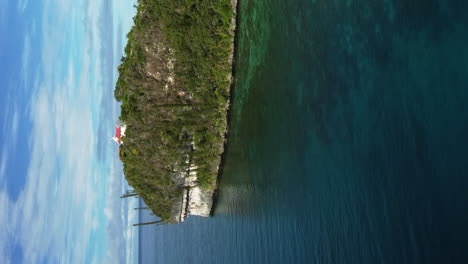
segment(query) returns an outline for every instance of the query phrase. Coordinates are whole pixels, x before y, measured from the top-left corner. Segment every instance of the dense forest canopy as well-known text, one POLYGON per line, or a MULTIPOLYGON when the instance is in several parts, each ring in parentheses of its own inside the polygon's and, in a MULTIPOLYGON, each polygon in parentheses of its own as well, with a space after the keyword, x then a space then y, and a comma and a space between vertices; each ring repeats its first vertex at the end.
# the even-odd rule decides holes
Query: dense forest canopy
POLYGON ((128 42, 122 62, 118 69, 119 75, 115 90, 115 98, 122 103, 120 119, 127 123, 127 131, 119 154, 124 166, 124 173, 129 183, 156 215, 166 222, 170 222, 175 202, 180 199, 184 183, 183 179, 188 172, 196 170, 199 185, 206 189, 215 188, 217 173, 227 128, 226 115, 229 102, 229 93, 231 77, 233 36, 232 19, 234 14, 230 0, 139 0, 133 28, 128 34, 128 42))

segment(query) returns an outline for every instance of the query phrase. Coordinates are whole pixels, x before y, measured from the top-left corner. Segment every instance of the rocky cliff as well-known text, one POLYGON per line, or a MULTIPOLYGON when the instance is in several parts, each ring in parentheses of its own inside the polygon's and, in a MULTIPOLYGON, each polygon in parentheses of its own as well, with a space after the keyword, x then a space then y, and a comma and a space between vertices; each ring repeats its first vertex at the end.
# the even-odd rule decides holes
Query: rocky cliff
MULTIPOLYGON (((191 163, 189 169, 185 174, 178 174, 176 177, 180 177, 183 182, 183 191, 181 201, 175 204, 173 211, 172 218, 174 222, 181 222, 185 221, 186 217, 192 215, 205 217, 209 217, 212 209, 214 196, 216 188, 216 181, 212 188, 204 188, 198 185, 197 166, 191 163)), ((232 39, 230 49, 229 61, 233 68, 234 58, 235 33, 237 18, 237 0, 231 0, 232 9, 234 14, 231 20, 231 31, 232 39)), ((230 79, 230 84, 234 83, 233 82, 232 70, 228 75, 228 79, 230 79)), ((225 137, 227 132, 225 131, 225 137)), ((220 160, 216 162, 220 163, 220 160)))
POLYGON ((183 221, 190 215, 209 216, 217 183, 217 177, 227 131, 227 115, 232 77, 237 0, 205 1, 155 0, 139 0, 134 26, 128 36, 129 40, 119 70, 120 75, 116 86, 115 98, 122 103, 121 120, 125 121, 128 127, 121 153, 125 176, 130 184, 145 202, 164 222, 175 223, 183 221))

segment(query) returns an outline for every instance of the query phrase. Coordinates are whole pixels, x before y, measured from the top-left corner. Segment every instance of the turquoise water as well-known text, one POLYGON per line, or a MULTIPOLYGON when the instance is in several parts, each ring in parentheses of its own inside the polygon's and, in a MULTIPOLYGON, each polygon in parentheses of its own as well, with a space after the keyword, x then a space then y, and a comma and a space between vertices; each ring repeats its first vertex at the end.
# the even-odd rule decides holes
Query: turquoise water
POLYGON ((468 163, 468 108, 465 102, 468 98, 468 19, 468 1, 403 0, 370 1, 366 0, 292 0, 241 0, 236 73, 229 140, 215 214, 209 219, 191 217, 181 225, 141 228, 141 263, 468 263, 468 176, 466 167, 468 163))

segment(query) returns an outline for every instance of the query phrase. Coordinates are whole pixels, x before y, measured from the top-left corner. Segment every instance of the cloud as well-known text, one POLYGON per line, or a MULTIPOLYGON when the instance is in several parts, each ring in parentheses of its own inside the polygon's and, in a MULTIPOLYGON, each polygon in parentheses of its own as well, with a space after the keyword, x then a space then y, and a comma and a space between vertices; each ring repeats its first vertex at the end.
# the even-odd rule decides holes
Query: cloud
MULTIPOLYGON (((113 5, 112 1, 107 0, 102 2, 90 1, 86 1, 82 8, 88 13, 87 17, 92 17, 95 19, 87 19, 82 21, 87 34, 87 38, 94 42, 97 38, 99 40, 96 44, 97 55, 100 59, 98 66, 101 73, 110 78, 103 78, 100 83, 102 90, 100 105, 100 111, 98 127, 98 134, 104 139, 111 135, 114 121, 116 121, 116 112, 112 109, 116 103, 113 97, 115 82, 114 78, 111 78, 116 70, 114 50, 115 43, 114 40, 114 26, 113 5)), ((98 159, 102 161, 106 159, 109 153, 108 148, 108 140, 98 140, 96 145, 98 153, 98 159)))
POLYGON ((138 235, 139 229, 133 227, 133 223, 138 223, 139 221, 138 211, 131 208, 139 207, 137 199, 131 199, 128 204, 128 225, 126 229, 126 245, 125 249, 126 255, 126 263, 133 263, 135 258, 135 254, 138 248, 138 235))
POLYGON ((0 179, 3 179, 5 176, 7 165, 8 157, 6 148, 5 146, 2 150, 2 154, 0 160, 0 179))
POLYGON ((107 220, 106 233, 106 240, 108 244, 106 248, 105 259, 104 263, 123 263, 125 258, 125 240, 123 230, 124 223, 122 217, 121 209, 123 200, 119 198, 122 193, 122 187, 120 179, 122 179, 122 171, 121 164, 119 167, 116 162, 111 162, 109 170, 109 180, 107 186, 107 194, 104 211, 104 214, 107 220))
MULTIPOLYGON (((1 259, 7 263, 11 263, 11 260, 9 256, 9 249, 13 243, 14 238, 13 233, 10 226, 6 225, 7 226, 2 226, 2 231, 0 234, 0 238, 3 242, 4 239, 8 239, 9 243, 5 245, 0 246, 0 259, 1 259)), ((0 193, 0 209, 5 210, 4 212, 9 212, 11 209, 11 202, 5 190, 1 190, 0 193)), ((5 223, 12 220, 9 216, 8 214, 2 213, 4 214, 0 214, 0 223, 5 223)))
MULTIPOLYGON (((19 115, 18 110, 15 110, 13 115, 11 127, 11 134, 16 136, 17 134, 18 136, 19 119, 19 115)), ((16 141, 16 139, 15 139, 11 141, 16 141)))
POLYGON ((27 80, 29 75, 29 69, 31 53, 31 40, 29 35, 27 33, 24 38, 23 48, 22 52, 21 61, 21 70, 23 77, 24 80, 27 80))
MULTIPOLYGON (((103 210, 106 186, 104 181, 96 181, 104 176, 100 164, 95 162, 96 122, 97 108, 93 100, 99 93, 99 86, 93 76, 101 76, 98 70, 91 61, 90 56, 62 56, 76 46, 83 45, 92 50, 91 43, 76 43, 72 42, 74 32, 67 29, 77 24, 75 16, 68 14, 71 20, 60 20, 64 17, 51 15, 43 21, 41 28, 43 36, 42 50, 41 73, 37 80, 31 81, 35 86, 32 92, 29 117, 32 123, 29 142, 31 153, 25 184, 15 201, 10 199, 5 189, 0 190, 0 209, 8 214, 0 214, 0 223, 2 230, 0 237, 0 258, 5 261, 13 261, 10 250, 17 244, 21 246, 25 263, 87 263, 88 257, 103 258, 99 248, 104 248, 106 244, 95 245, 93 238, 103 236, 100 227, 105 225, 105 218, 103 210)), ((9 128, 12 135, 17 135, 19 124, 18 110, 9 108, 9 128)), ((30 40, 27 36, 24 41, 23 70, 27 72, 31 47, 30 40)), ((0 161, 0 172, 4 173, 8 159, 5 154, 0 161)))
MULTIPOLYGON (((31 101, 19 111, 15 104, 8 105, 4 114, 8 123, 2 127, 11 137, 17 137, 24 111, 29 112, 28 116, 31 122, 30 136, 27 140, 30 151, 30 159, 24 186, 16 199, 12 200, 7 191, 0 186, 0 209, 8 214, 0 214, 0 258, 3 263, 15 262, 11 253, 13 248, 20 245, 25 263, 124 263, 127 254, 125 240, 126 236, 135 238, 138 230, 132 228, 129 232, 127 223, 136 219, 127 219, 128 208, 119 197, 122 191, 122 168, 116 157, 108 154, 116 154, 115 148, 106 138, 107 131, 112 131, 117 107, 112 95, 117 57, 114 53, 114 45, 112 0, 89 1, 42 0, 43 13, 40 20, 34 19, 29 32, 24 35, 21 63, 22 81, 25 86, 31 87, 31 101), (39 66, 32 68, 31 59, 38 53, 40 57, 39 66), (35 31, 40 35, 41 42, 36 44, 35 31)), ((10 160, 7 154, 15 146, 4 144, 0 158, 0 178, 6 171, 10 160)), ((17 4, 18 10, 25 11, 30 0, 20 0, 17 4)), ((5 0, 0 0, 2 8, 5 0)))
POLYGON ((15 146, 17 142, 18 131, 19 127, 19 119, 20 119, 19 115, 18 108, 15 103, 11 103, 12 100, 9 98, 8 102, 11 102, 5 106, 3 121, 4 123, 2 129, 3 138, 7 139, 2 142, 3 144, 0 155, 1 156, 0 161, 0 179, 4 179, 6 172, 8 164, 9 157, 15 150, 15 146))
POLYGON ((7 93, 6 98, 7 96, 6 105, 3 106, 3 115, 2 120, 4 120, 4 122, 2 128, 2 133, 4 134, 9 133, 10 118, 11 118, 13 109, 13 105, 12 103, 13 99, 11 95, 7 93))
POLYGON ((27 7, 29 3, 29 0, 19 0, 17 3, 17 8, 20 13, 23 13, 27 7))
POLYGON ((94 187, 91 178, 96 169, 92 166, 93 162, 93 142, 92 113, 87 107, 83 107, 84 101, 69 97, 64 94, 69 88, 66 82, 74 77, 69 75, 64 83, 51 84, 54 88, 52 93, 48 92, 48 88, 40 87, 34 97, 38 99, 32 103, 30 116, 33 123, 32 135, 34 139, 31 146, 32 153, 25 186, 16 202, 10 204, 11 215, 18 220, 11 223, 13 229, 17 230, 16 236, 23 248, 25 262, 38 263, 48 259, 54 262, 60 259, 62 252, 73 257, 73 263, 84 263, 87 250, 90 246, 94 223, 99 215, 93 209, 98 190, 94 187), (87 136, 83 137, 83 131, 89 132, 87 136), (52 190, 56 184, 57 190, 52 190), (61 139, 65 134, 67 138, 61 139))

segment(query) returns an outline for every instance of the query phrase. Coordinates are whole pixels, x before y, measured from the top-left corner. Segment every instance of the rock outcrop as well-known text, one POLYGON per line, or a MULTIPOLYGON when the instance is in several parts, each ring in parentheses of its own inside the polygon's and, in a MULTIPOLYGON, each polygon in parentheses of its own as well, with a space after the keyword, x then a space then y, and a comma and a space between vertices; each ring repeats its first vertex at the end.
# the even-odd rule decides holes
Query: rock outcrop
MULTIPOLYGON (((197 167, 193 164, 189 169, 189 173, 178 174, 178 177, 183 179, 184 188, 181 201, 175 204, 172 216, 172 220, 177 223, 185 221, 186 217, 191 215, 205 217, 209 217, 212 209, 214 196, 216 188, 206 189, 198 186, 198 180, 196 171, 197 167)), ((230 0, 233 8, 234 15, 231 22, 232 35, 234 36, 235 34, 237 19, 237 0, 230 0)), ((231 53, 229 59, 232 65, 234 62, 234 47, 235 43, 233 38, 231 46, 231 53)), ((229 74, 228 78, 230 78, 232 83, 233 74, 229 74)))
POLYGON ((237 0, 229 0, 189 2, 166 0, 138 0, 137 14, 134 18, 135 25, 128 35, 128 41, 122 63, 119 67, 119 76, 114 94, 117 101, 121 102, 121 118, 128 126, 125 142, 120 151, 126 179, 155 215, 159 216, 163 223, 178 223, 184 221, 188 215, 209 216, 213 205, 213 196, 217 187, 217 178, 227 132, 227 117, 234 56, 234 36, 236 21, 237 0))

